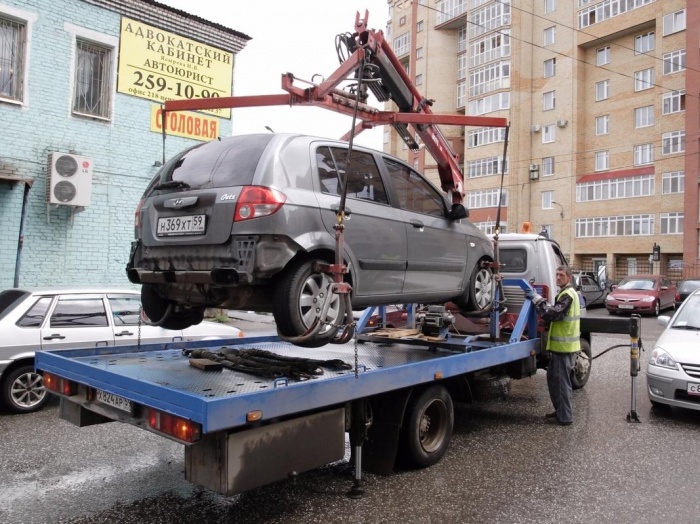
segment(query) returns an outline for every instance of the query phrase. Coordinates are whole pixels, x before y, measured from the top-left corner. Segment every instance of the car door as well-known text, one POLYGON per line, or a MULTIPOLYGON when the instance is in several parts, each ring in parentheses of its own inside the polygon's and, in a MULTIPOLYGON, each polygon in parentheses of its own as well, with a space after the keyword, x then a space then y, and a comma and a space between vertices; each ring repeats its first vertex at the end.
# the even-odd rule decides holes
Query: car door
POLYGON ((468 255, 468 238, 466 230, 458 221, 449 220, 446 216, 446 203, 440 192, 420 175, 404 164, 385 158, 385 163, 389 172, 393 190, 397 196, 404 215, 408 249, 408 261, 403 290, 404 294, 427 292, 460 292, 464 281, 468 255))
POLYGON ((59 295, 53 305, 48 320, 41 329, 41 347, 45 350, 55 349, 82 348, 114 345, 114 338, 111 325, 110 325, 103 296, 99 294, 81 294, 79 295, 59 295))
POLYGON ((674 305, 676 289, 672 282, 667 278, 662 278, 660 282, 659 294, 660 298, 660 305, 661 309, 669 308, 674 305))
POLYGON ((336 214, 339 205, 343 180, 348 176, 344 224, 344 242, 348 251, 352 252, 354 258, 356 279, 353 283, 353 291, 356 296, 380 296, 400 293, 403 286, 407 262, 407 244, 406 231, 401 212, 389 204, 386 190, 373 155, 365 152, 353 151, 349 170, 347 166, 347 148, 322 146, 316 149, 316 155, 319 189, 316 193, 324 224, 328 232, 335 236, 336 214))
POLYGON ((587 275, 580 275, 580 285, 581 291, 585 299, 587 306, 589 306, 593 304, 600 303, 602 295, 602 291, 595 281, 587 275))
POLYGON ((164 343, 184 340, 182 330, 169 330, 141 323, 139 327, 139 317, 141 304, 139 295, 121 294, 108 294, 107 300, 112 321, 115 345, 136 345, 139 341, 139 331, 141 343, 164 343))

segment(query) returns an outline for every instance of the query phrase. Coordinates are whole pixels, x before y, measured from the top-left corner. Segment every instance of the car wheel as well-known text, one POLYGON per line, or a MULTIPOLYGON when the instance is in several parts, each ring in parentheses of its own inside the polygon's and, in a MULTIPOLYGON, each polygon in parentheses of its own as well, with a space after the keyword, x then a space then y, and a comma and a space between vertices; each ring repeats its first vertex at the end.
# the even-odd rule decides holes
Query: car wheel
POLYGON ((464 294, 462 300, 456 302, 460 309, 467 313, 472 312, 482 312, 489 311, 492 306, 494 298, 494 284, 493 273, 491 268, 480 267, 478 263, 472 272, 468 285, 468 288, 464 294))
POLYGON ((49 394, 44 388, 42 376, 34 371, 34 365, 27 365, 15 369, 7 374, 3 379, 0 394, 2 402, 8 409, 15 413, 29 413, 40 410, 49 400, 49 394))
POLYGON ((172 330, 181 330, 201 323, 204 317, 205 307, 195 307, 172 312, 171 312, 161 325, 162 328, 172 330))
POLYGON ((653 316, 654 316, 658 317, 660 312, 660 305, 659 301, 657 301, 654 303, 654 307, 653 316))
POLYGON ((405 411, 402 439, 402 449, 404 458, 411 466, 421 468, 428 467, 438 462, 442 457, 448 448, 454 424, 454 417, 453 402, 447 390, 442 386, 434 385, 420 391, 415 389, 405 411))
POLYGON ((616 311, 608 309, 609 316, 610 315, 615 316, 617 314, 616 311))
MULTIPOLYGON (((315 263, 324 261, 313 259, 298 262, 290 267, 284 274, 276 289, 273 306, 273 314, 277 327, 278 332, 283 336, 292 337, 298 337, 304 334, 314 323, 321 312, 324 302, 332 284, 332 280, 330 276, 314 269, 315 263)), ((308 341, 297 344, 309 347, 316 347, 326 344, 335 336, 339 329, 338 324, 343 319, 345 306, 341 296, 337 295, 330 297, 331 302, 324 319, 320 319, 324 324, 317 335, 308 341)))
POLYGON ((587 340, 581 338, 581 351, 577 353, 571 375, 572 389, 580 389, 584 387, 590 377, 592 364, 592 354, 591 347, 587 340))

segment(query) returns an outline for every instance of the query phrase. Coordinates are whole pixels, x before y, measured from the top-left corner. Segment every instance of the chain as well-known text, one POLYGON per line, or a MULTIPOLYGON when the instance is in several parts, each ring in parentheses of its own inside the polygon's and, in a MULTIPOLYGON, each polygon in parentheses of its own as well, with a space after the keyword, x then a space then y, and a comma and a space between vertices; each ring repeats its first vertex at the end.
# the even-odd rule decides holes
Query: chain
POLYGON ((359 365, 358 344, 358 340, 356 336, 355 338, 354 349, 355 371, 355 378, 358 379, 359 377, 359 365))
POLYGON ((139 310, 138 323, 137 345, 137 351, 140 351, 141 341, 142 333, 141 335, 142 325, 142 317, 143 309, 141 306, 139 310))

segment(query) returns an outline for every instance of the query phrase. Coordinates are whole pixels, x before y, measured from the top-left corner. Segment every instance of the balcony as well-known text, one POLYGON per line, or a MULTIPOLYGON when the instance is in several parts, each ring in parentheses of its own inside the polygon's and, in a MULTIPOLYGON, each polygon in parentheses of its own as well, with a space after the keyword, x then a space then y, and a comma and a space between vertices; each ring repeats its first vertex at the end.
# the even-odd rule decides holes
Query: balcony
POLYGON ((466 13, 468 9, 468 0, 443 0, 441 4, 441 11, 437 16, 436 27, 440 29, 453 28, 463 26, 466 21, 466 13))

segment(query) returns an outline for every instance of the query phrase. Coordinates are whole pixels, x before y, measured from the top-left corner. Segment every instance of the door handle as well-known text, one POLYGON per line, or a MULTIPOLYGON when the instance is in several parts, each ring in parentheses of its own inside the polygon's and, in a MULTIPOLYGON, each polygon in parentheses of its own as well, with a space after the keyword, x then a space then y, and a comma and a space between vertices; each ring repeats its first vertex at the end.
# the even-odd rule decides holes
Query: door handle
POLYGON ((59 334, 52 334, 52 335, 44 337, 42 338, 45 340, 63 339, 67 338, 66 337, 59 334))
POLYGON ((422 229, 424 226, 424 224, 420 221, 414 219, 410 219, 409 222, 414 228, 418 229, 422 229))
POLYGON ((125 330, 119 333, 115 333, 115 336, 132 336, 133 334, 133 332, 130 332, 125 330))

